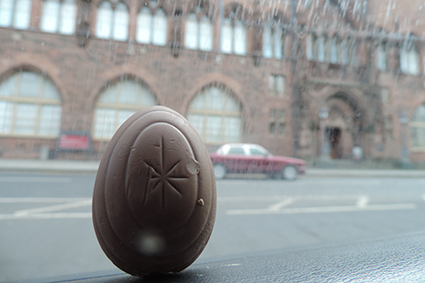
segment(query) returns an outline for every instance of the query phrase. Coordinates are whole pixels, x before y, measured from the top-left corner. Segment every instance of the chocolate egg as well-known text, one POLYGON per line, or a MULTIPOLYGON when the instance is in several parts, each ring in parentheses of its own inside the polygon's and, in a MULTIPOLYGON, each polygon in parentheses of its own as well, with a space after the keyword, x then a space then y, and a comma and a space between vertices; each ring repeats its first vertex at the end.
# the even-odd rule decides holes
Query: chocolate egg
POLYGON ((214 225, 216 209, 216 190, 214 174, 208 151, 196 131, 182 115, 166 107, 155 106, 139 111, 128 119, 117 131, 109 143, 99 166, 94 188, 92 210, 95 232, 100 245, 107 256, 115 265, 129 274, 141 276, 153 273, 179 272, 195 261, 207 244, 214 225))

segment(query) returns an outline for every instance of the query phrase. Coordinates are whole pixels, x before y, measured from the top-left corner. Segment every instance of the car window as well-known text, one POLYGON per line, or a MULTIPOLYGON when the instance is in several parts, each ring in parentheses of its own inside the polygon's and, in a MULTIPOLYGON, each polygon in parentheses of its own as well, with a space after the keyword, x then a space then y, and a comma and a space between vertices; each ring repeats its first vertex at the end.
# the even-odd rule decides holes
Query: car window
POLYGON ((229 148, 228 154, 231 155, 246 155, 245 149, 243 147, 233 146, 229 148))
POLYGON ((218 145, 214 146, 213 146, 209 149, 209 153, 212 153, 216 151, 223 152, 223 147, 222 147, 218 145))
POLYGON ((267 152, 254 147, 250 147, 249 149, 250 153, 250 155, 254 155, 263 156, 267 155, 267 152))

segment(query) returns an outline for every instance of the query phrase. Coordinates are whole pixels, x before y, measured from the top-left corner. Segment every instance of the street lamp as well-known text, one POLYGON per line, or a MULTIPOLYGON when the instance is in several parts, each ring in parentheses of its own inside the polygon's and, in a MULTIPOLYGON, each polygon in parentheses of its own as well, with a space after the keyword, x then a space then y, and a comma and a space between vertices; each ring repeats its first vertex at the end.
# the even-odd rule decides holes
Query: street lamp
POLYGON ((326 126, 326 121, 329 116, 329 111, 327 107, 322 107, 319 112, 320 125, 322 138, 321 153, 319 159, 319 163, 328 163, 330 160, 329 153, 330 155, 330 148, 329 143, 327 138, 325 126, 326 126))

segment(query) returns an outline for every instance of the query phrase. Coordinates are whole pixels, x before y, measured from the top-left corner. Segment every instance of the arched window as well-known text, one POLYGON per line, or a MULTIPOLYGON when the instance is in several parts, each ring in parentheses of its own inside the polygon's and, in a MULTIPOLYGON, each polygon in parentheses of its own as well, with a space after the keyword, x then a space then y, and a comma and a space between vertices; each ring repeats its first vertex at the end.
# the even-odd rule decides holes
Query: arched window
POLYGON ((425 104, 421 104, 417 109, 414 115, 410 124, 411 130, 411 139, 413 148, 424 150, 425 150, 425 104))
POLYGON ((167 41, 167 17, 165 12, 161 9, 160 9, 155 12, 155 13, 153 17, 153 31, 152 42, 154 45, 158 45, 162 46, 166 45, 167 41))
POLYGON ((330 63, 337 64, 345 65, 350 63, 351 58, 353 55, 352 53, 350 56, 349 52, 353 52, 353 50, 349 51, 347 46, 347 42, 346 40, 342 40, 337 36, 335 36, 327 40, 329 44, 328 50, 329 48, 329 54, 328 59, 330 63))
POLYGON ((77 9, 75 0, 64 0, 61 2, 58 0, 45 0, 43 3, 43 7, 40 30, 53 33, 58 32, 64 34, 73 34, 75 30, 76 20, 76 11, 77 9))
POLYGON ((199 49, 204 51, 208 51, 212 50, 213 44, 212 46, 213 38, 213 25, 210 19, 203 15, 199 21, 195 13, 192 13, 187 16, 185 26, 185 47, 189 49, 199 49))
POLYGON ((358 65, 357 54, 357 49, 358 47, 356 39, 354 38, 347 37, 345 40, 345 44, 343 48, 346 50, 347 54, 347 59, 345 63, 353 66, 357 66, 358 65))
POLYGON ((341 44, 338 38, 334 37, 333 37, 329 39, 329 59, 330 63, 336 64, 341 63, 339 53, 341 48, 341 44))
POLYGON ((101 3, 97 10, 96 34, 97 37, 106 39, 111 37, 112 19, 112 17, 113 13, 111 4, 106 1, 101 3))
POLYGON ((316 59, 317 57, 317 50, 316 46, 317 42, 317 36, 314 34, 310 34, 307 39, 307 59, 312 61, 316 59))
POLYGON ((280 19, 275 18, 264 27, 263 36, 263 56, 267 58, 272 58, 281 59, 284 55, 285 33, 281 25, 280 19))
POLYGON ((150 9, 146 7, 143 7, 140 11, 138 15, 136 40, 141 43, 149 44, 152 41, 151 37, 152 31, 152 17, 150 9))
POLYGON ((221 29, 221 51, 224 53, 233 53, 239 55, 246 55, 247 33, 246 26, 238 16, 239 8, 235 8, 230 14, 227 18, 223 21, 221 29))
POLYGON ((341 51, 341 61, 340 59, 341 64, 346 65, 351 65, 355 66, 358 64, 357 59, 357 44, 356 40, 349 37, 348 37, 341 41, 340 49, 341 51))
POLYGON ((327 48, 327 39, 325 36, 321 36, 317 38, 316 47, 317 45, 317 61, 322 62, 326 62, 327 48))
POLYGON ((411 40, 409 40, 404 43, 400 49, 400 68, 403 73, 413 75, 418 75, 419 73, 419 57, 418 52, 415 46, 411 40))
POLYGON ((376 49, 375 54, 376 64, 378 69, 382 71, 386 71, 387 70, 388 46, 389 45, 384 42, 383 43, 379 43, 376 49))
POLYGON ((167 43, 167 16, 163 9, 157 9, 153 15, 152 10, 147 7, 143 7, 139 12, 137 22, 137 27, 136 40, 141 43, 148 44, 152 44, 161 46, 165 46, 167 43))
POLYGON ((327 44, 328 42, 326 37, 324 36, 319 36, 315 34, 311 34, 309 37, 308 41, 307 50, 307 59, 322 62, 326 62, 327 56, 329 53, 327 49, 327 44))
POLYGON ((19 29, 26 29, 29 27, 31 15, 31 11, 32 1, 30 0, 0 0, 0 27, 13 27, 19 29))
POLYGON ((0 135, 7 135, 38 136, 51 137, 57 137, 60 131, 61 115, 61 101, 60 96, 55 86, 46 78, 36 73, 27 71, 22 71, 17 73, 0 83, 0 135))
POLYGON ((157 104, 156 100, 146 87, 139 83, 131 80, 122 80, 109 86, 102 92, 96 105, 94 116, 93 137, 97 139, 110 139, 119 126, 127 119, 137 111, 145 107, 157 104))
POLYGON ((349 65, 357 65, 357 45, 355 40, 348 37, 343 40, 336 36, 329 38, 324 35, 318 36, 315 34, 311 34, 308 39, 307 44, 307 58, 310 60, 335 64, 349 65))
POLYGON ((201 136, 205 143, 216 144, 227 142, 237 142, 241 140, 242 123, 241 122, 241 112, 239 103, 230 95, 229 91, 216 87, 207 87, 200 92, 191 102, 189 106, 187 118, 192 124, 201 136))
POLYGON ((119 41, 123 41, 127 40, 128 36, 128 29, 129 19, 128 10, 125 4, 121 2, 118 2, 114 9, 109 1, 103 1, 99 6, 97 11, 96 28, 96 37, 104 39, 111 39, 119 41))

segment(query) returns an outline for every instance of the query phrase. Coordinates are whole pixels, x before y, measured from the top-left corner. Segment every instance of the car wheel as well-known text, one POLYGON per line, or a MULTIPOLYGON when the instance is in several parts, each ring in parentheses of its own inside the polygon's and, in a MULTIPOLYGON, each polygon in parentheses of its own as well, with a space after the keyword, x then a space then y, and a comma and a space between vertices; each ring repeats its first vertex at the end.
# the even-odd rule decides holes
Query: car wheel
POLYGON ((226 167, 222 164, 214 164, 213 167, 216 180, 217 179, 223 179, 226 175, 227 171, 226 167))
POLYGON ((295 180, 297 177, 297 173, 298 175, 297 169, 293 166, 289 165, 285 167, 284 167, 282 171, 282 178, 286 180, 291 181, 295 180))

